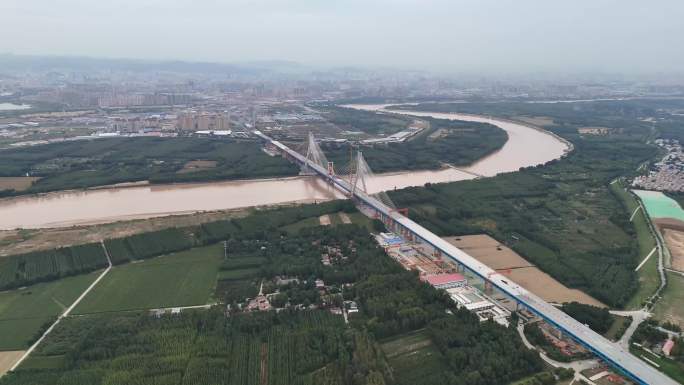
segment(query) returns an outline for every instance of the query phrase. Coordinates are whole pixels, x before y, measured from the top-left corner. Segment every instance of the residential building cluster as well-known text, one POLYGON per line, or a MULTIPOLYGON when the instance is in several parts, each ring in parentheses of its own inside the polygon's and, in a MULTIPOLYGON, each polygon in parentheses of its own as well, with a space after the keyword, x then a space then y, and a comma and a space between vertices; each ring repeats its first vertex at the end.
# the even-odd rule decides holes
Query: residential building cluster
POLYGON ((680 192, 684 191, 684 153, 678 140, 658 139, 654 142, 666 152, 663 158, 652 166, 651 170, 645 175, 635 177, 632 183, 633 187, 650 190, 680 192))
POLYGON ((212 131, 216 130, 221 131, 225 131, 230 130, 231 125, 230 120, 230 116, 228 112, 212 112, 206 111, 189 110, 180 113, 177 118, 176 126, 179 130, 186 131, 212 131))

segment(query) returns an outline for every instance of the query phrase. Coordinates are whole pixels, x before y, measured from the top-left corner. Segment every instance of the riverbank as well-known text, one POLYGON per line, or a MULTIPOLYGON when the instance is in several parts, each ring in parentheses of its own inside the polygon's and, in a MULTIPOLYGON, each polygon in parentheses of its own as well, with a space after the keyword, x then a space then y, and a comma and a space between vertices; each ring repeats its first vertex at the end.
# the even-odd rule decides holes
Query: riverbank
POLYGON ((305 200, 297 202, 223 210, 185 214, 174 213, 164 216, 140 219, 121 220, 109 223, 93 224, 81 224, 68 227, 12 230, 0 230, 0 257, 62 247, 66 247, 80 244, 97 242, 103 239, 119 238, 137 234, 162 230, 168 228, 193 226, 222 220, 245 217, 256 210, 262 210, 280 207, 290 207, 304 204, 321 203, 322 201, 305 200))
MULTIPOLYGON (((527 127, 538 131, 545 134, 550 135, 562 142, 568 147, 565 151, 564 155, 574 150, 574 145, 568 140, 557 134, 547 130, 540 126, 532 124, 521 120, 511 119, 496 116, 495 120, 519 125, 527 127)), ((384 106, 382 110, 392 113, 408 114, 415 113, 421 113, 421 111, 407 110, 397 110, 390 108, 399 105, 393 104, 389 104, 384 106)), ((459 113, 459 115, 466 116, 475 119, 481 117, 481 115, 463 113, 459 113)), ((404 104, 407 105, 418 105, 416 104, 404 104)))
POLYGON ((494 176, 501 173, 518 171, 522 168, 540 165, 567 155, 574 147, 569 141, 542 128, 525 123, 517 122, 512 120, 479 115, 450 112, 435 112, 408 110, 386 110, 387 104, 348 104, 346 108, 355 108, 370 111, 383 112, 421 117, 429 117, 440 119, 457 120, 492 124, 506 131, 508 140, 501 149, 475 162, 469 166, 461 168, 465 171, 485 176, 494 176))
MULTIPOLYGON (((307 201, 319 201, 342 197, 322 181, 314 178, 291 177, 203 183, 156 184, 88 190, 64 191, 35 195, 0 199, 0 229, 59 227, 91 223, 113 222, 125 218, 161 216, 176 213, 233 209, 255 206, 307 201)), ((521 168, 542 164, 561 157, 568 146, 554 137, 524 125, 481 117, 476 118, 498 126, 507 132, 509 139, 500 150, 462 169, 447 168, 439 170, 384 174, 378 175, 369 184, 370 192, 388 191, 414 186, 422 186, 428 183, 442 183, 474 179, 477 175, 491 176, 504 172, 517 171, 521 168)), ((448 114, 447 119, 458 119, 458 115, 448 114)), ((471 115, 465 119, 476 119, 471 115)))
POLYGON ((343 197, 323 181, 313 177, 294 177, 262 180, 221 182, 202 184, 152 185, 147 186, 77 191, 61 193, 49 193, 44 195, 0 200, 0 229, 68 227, 78 225, 114 222, 122 220, 147 218, 195 212, 236 209, 249 207, 300 202, 323 201, 343 197))

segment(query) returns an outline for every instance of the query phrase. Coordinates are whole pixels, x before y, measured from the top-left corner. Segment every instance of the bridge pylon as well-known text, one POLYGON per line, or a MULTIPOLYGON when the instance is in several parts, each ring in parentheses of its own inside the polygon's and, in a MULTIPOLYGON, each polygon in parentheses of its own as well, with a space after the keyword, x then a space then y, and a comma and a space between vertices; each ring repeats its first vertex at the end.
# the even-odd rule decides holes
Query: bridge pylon
POLYGON ((302 165, 300 175, 315 175, 315 172, 311 166, 316 165, 323 167, 324 169, 328 169, 330 166, 328 161, 325 155, 320 147, 316 141, 314 136, 312 132, 309 132, 308 137, 307 143, 306 160, 302 165))

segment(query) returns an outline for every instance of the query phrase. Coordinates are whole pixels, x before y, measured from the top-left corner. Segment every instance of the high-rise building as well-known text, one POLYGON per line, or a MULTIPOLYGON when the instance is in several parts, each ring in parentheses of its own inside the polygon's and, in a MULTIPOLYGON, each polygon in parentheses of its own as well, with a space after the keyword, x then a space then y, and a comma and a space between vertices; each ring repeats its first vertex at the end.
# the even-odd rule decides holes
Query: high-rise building
POLYGON ((220 113, 188 111, 178 115, 177 122, 177 129, 192 131, 203 130, 230 130, 230 118, 227 112, 220 113))
POLYGON ((198 129, 201 130, 211 130, 215 128, 214 125, 214 116, 203 112, 196 119, 197 124, 196 124, 198 129))
POLYGON ((184 130, 197 130, 195 119, 195 111, 188 111, 190 112, 185 112, 178 115, 177 122, 177 128, 184 130))
POLYGON ((216 121, 216 129, 221 130, 230 130, 230 117, 228 113, 225 112, 217 114, 216 121))

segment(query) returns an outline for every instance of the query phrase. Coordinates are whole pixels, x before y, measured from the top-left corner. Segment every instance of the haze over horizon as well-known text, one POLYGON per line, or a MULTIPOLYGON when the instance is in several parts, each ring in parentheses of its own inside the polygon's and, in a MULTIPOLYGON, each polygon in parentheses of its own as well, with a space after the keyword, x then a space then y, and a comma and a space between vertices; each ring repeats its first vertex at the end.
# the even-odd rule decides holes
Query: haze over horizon
POLYGON ((630 73, 681 72, 684 41, 684 1, 660 0, 657 6, 636 1, 584 0, 563 3, 538 0, 513 1, 415 0, 349 0, 334 2, 307 0, 214 1, 166 0, 117 0, 106 2, 79 0, 3 0, 0 4, 0 21, 5 37, 0 42, 0 52, 36 55, 67 55, 117 58, 225 62, 284 60, 316 66, 377 66, 450 72, 483 72, 525 73, 542 71, 563 73, 589 71, 630 73))

